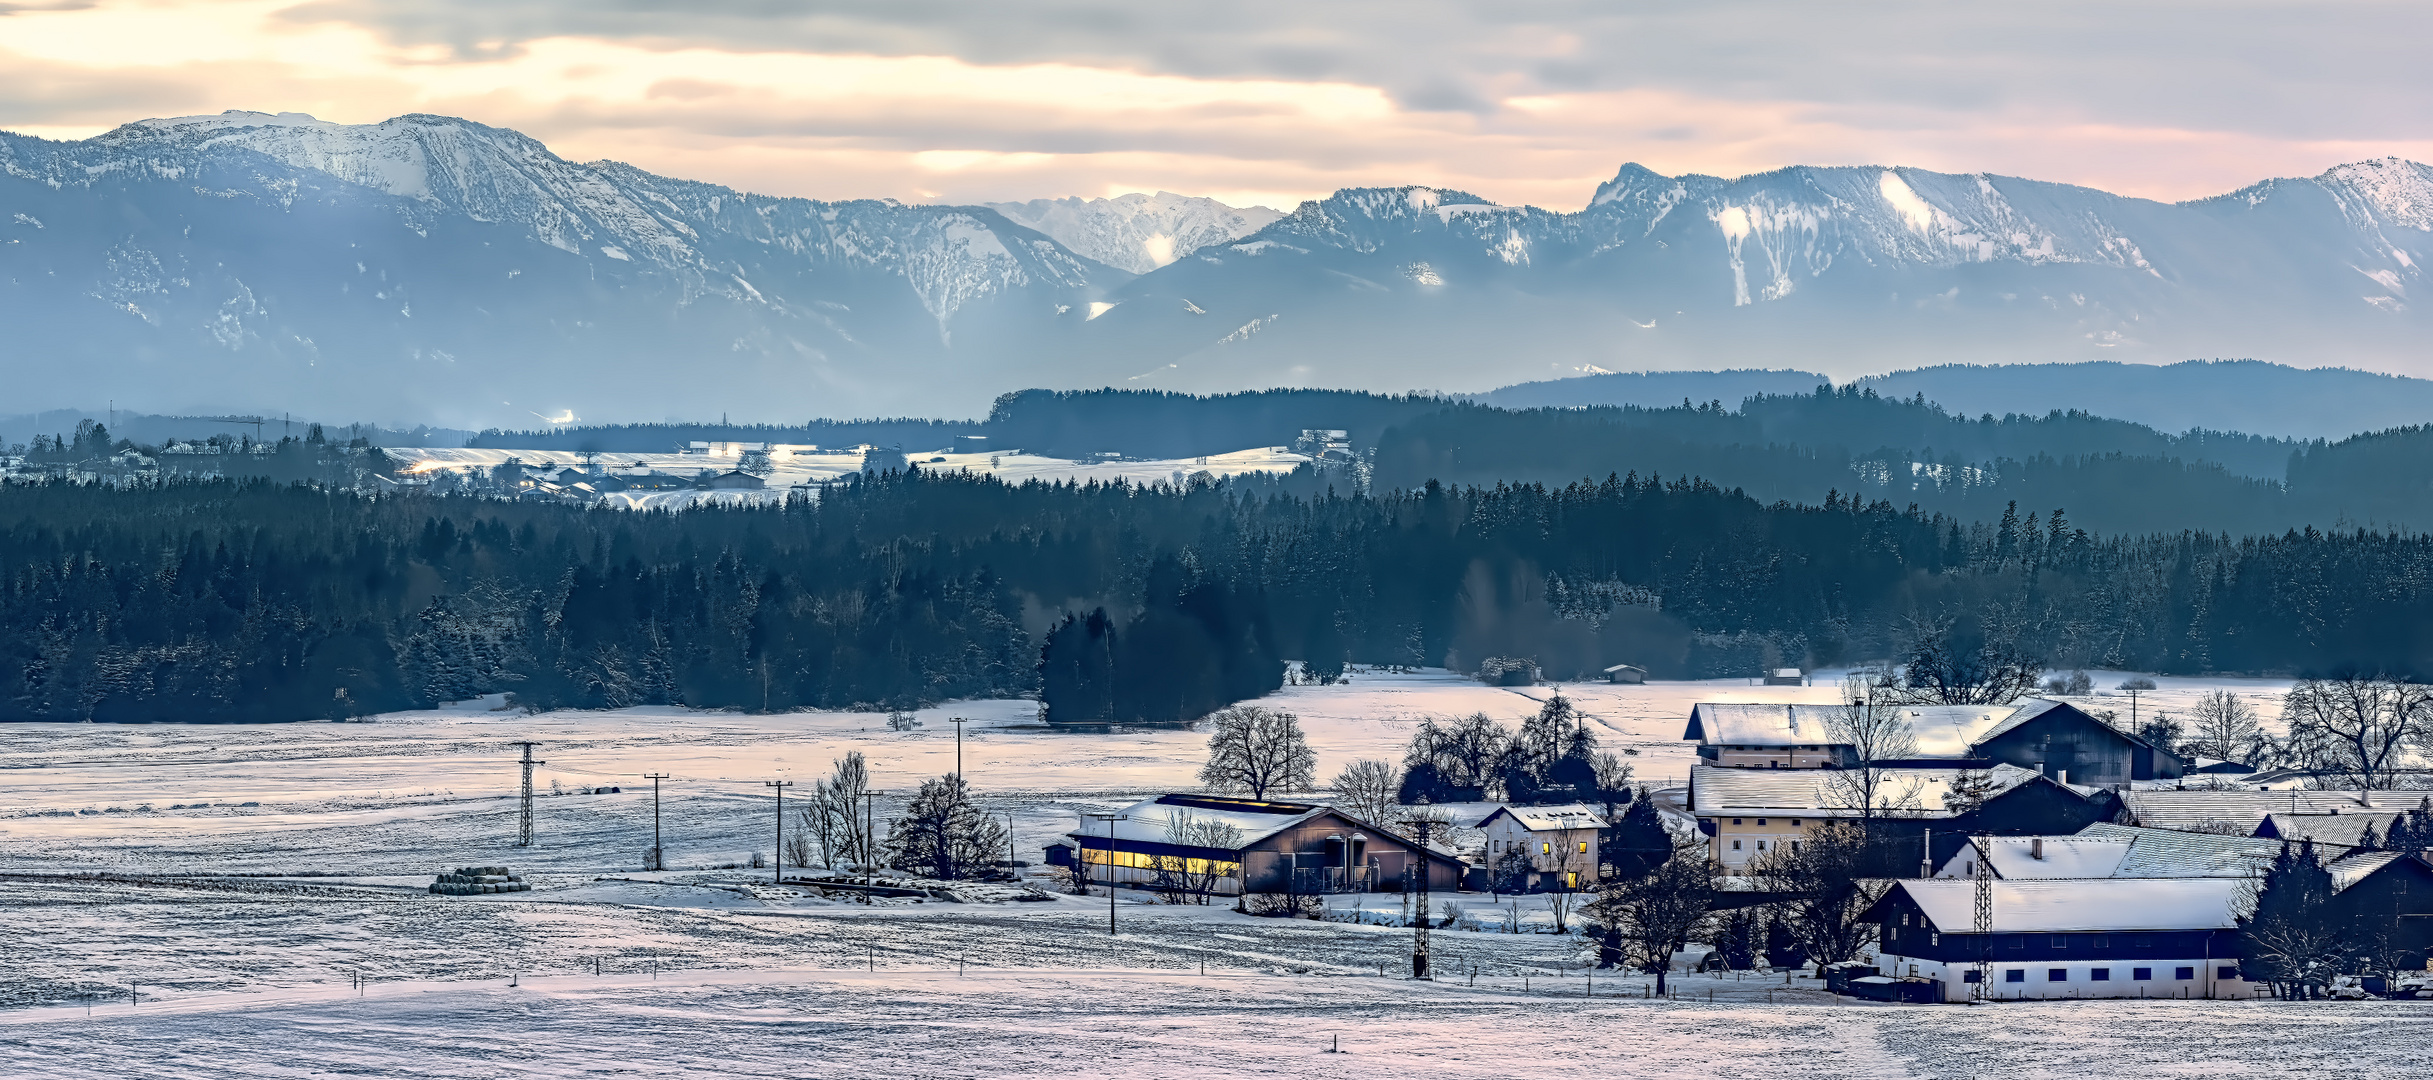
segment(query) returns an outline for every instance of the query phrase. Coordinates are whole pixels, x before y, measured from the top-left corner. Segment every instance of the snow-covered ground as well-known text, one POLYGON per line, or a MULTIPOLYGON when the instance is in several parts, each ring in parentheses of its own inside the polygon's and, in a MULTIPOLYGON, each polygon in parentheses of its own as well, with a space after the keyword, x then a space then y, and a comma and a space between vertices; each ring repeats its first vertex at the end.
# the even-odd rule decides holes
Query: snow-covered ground
MULTIPOLYGON (((1281 447, 1262 447, 1196 458, 1140 460, 1071 460, 1019 453, 959 452, 945 449, 907 454, 919 468, 988 475, 1012 484, 1034 479, 1053 482, 1124 482, 1135 485, 1179 484, 1202 472, 1218 478, 1256 472, 1287 473, 1310 458, 1281 447)), ((602 497, 607 505, 668 510, 705 503, 749 503, 782 500, 790 490, 832 481, 859 471, 864 460, 860 452, 780 446, 772 448, 765 489, 704 491, 688 490, 614 492, 602 497)), ((587 464, 584 453, 564 451, 432 447, 403 447, 384 450, 408 474, 427 475, 445 471, 488 470, 513 459, 526 465, 553 469, 587 464)), ((706 453, 603 453, 591 456, 601 468, 618 473, 664 472, 689 478, 705 470, 715 473, 731 472, 743 462, 738 444, 720 443, 706 453)))
MULTIPOLYGON (((1046 902, 849 901, 731 865, 776 849, 770 779, 812 783, 845 751, 868 755, 884 820, 919 781, 955 768, 954 717, 964 717, 963 766, 989 810, 1010 816, 1022 859, 1076 827, 1082 813, 1193 785, 1206 736, 1181 729, 1078 733, 1045 728, 1030 701, 963 702, 920 711, 921 728, 898 732, 873 713, 732 714, 661 708, 526 715, 483 701, 346 723, 181 726, 11 725, 0 727, 0 975, 0 1075, 304 1075, 323 1067, 369 1074, 569 1075, 636 1064, 680 1077, 862 1053, 867 1068, 923 1075, 1135 1074, 1480 1075, 1598 1066, 1621 1074, 1952 1075, 1965 1028, 2011 1025, 2005 1075, 2100 1073, 2091 1046, 2137 1046, 2141 1062, 2313 1068, 2323 1041, 2372 1042, 2421 1055, 2427 1037, 2415 1006, 2309 1006, 2310 1041, 2257 1059, 2258 1033, 2285 1022, 2272 1003, 2027 1005, 1985 1010, 1883 1010, 1828 1002, 1801 983, 1690 980, 1718 1003, 1585 1000, 1578 938, 1498 931, 1505 910, 1483 897, 1453 896, 1485 929, 1435 934, 1438 971, 1483 977, 1477 989, 1378 978, 1406 963, 1409 932, 1350 917, 1285 921, 1119 896, 1117 936, 1106 934, 1107 899, 1064 895, 1045 867, 1028 871, 1046 902), (505 864, 526 875, 533 892, 435 898, 422 889, 441 869, 505 864), (514 848, 518 739, 538 741, 536 846, 514 848), (637 872, 654 820, 647 772, 666 772, 659 815, 674 871, 637 872), (1318 1034, 1339 1032, 1348 1055, 1316 1057, 1318 1034), (308 1064, 279 1056, 303 1040, 318 1048, 308 1064), (76 1003, 103 994, 91 1022, 76 1003)), ((1422 716, 1483 712, 1512 723, 1556 688, 1501 689, 1432 670, 1283 689, 1264 703, 1299 714, 1326 776, 1356 757, 1395 757, 1422 716)), ((1678 784, 1692 759, 1678 735, 1695 701, 1831 701, 1830 675, 1815 687, 1769 688, 1733 681, 1561 687, 1653 785, 1678 784)), ((2232 687, 2276 716, 2280 682, 2164 680, 2140 708, 2181 711, 2206 689, 2232 687)), ((1331 898, 1386 922, 1400 897, 1331 898)), ((1551 921, 1538 899, 1512 911, 1528 930, 1551 921)), ((1645 982, 1599 980, 1601 996, 1645 982)))

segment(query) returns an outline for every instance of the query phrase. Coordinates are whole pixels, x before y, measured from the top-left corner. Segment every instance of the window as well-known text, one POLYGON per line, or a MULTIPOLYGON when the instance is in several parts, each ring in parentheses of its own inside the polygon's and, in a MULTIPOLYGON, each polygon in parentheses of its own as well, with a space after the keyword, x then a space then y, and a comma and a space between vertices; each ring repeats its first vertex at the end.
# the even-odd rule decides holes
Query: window
POLYGON ((2110 981, 2111 972, 2109 968, 2099 968, 2090 969, 2090 981, 2110 981))
POLYGON ((1731 823, 1736 826, 1743 824, 1743 820, 1736 817, 1731 819, 1731 823))
POLYGON ((2027 939, 2025 935, 2015 935, 2011 940, 2010 947, 2016 949, 2024 949, 2027 943, 2027 939))
POLYGON ((1802 819, 1791 819, 1790 824, 1795 827, 1802 826, 1802 819))
POLYGON ((2026 974, 2025 969, 2007 969, 2004 973, 2004 981, 2008 983, 2024 983, 2026 974))
POLYGON ((1549 842, 1541 842, 1541 854, 1550 854, 1551 850, 1551 846, 1549 842))
POLYGON ((1963 979, 1964 983, 1974 984, 1981 981, 1981 973, 1973 969, 1963 972, 1963 979))
POLYGON ((1766 850, 1766 841, 1762 840, 1758 840, 1755 842, 1756 850, 1761 851, 1766 850))
POLYGON ((1930 945, 1940 945, 1940 936, 1939 931, 1930 932, 1930 945))
POLYGON ((2133 969, 2133 981, 2150 981, 2152 978, 2152 968, 2148 967, 2137 967, 2133 969))
POLYGON ((2225 980, 2236 980, 2240 978, 2238 969, 2234 966, 2225 965, 2217 968, 2217 978, 2225 980))
POLYGON ((2068 946, 2068 939, 2066 935, 2051 935, 2048 942, 2050 947, 2057 950, 2066 949, 2068 946))
POLYGON ((1768 825, 1768 819, 1761 818, 1756 821, 1757 825, 1762 827, 1768 825))
POLYGON ((1793 840, 1789 842, 1792 849, 1795 852, 1800 849, 1800 841, 1796 840, 1793 840))
POLYGON ((2174 978, 2178 980, 2192 980, 2195 978, 2194 967, 2190 966, 2181 966, 2175 968, 2175 974, 2174 978))
POLYGON ((1733 850, 1743 850, 1742 840, 1734 839, 1731 846, 1733 850))
POLYGON ((2062 982, 2067 981, 2068 973, 2066 968, 2053 968, 2048 970, 2048 982, 2062 982))
POLYGON ((1580 841, 1577 846, 1578 853, 1583 854, 1587 853, 1588 849, 1588 843, 1584 841, 1580 841))
POLYGON ((1904 912, 1901 917, 1901 925, 1905 927, 1911 925, 1911 914, 1904 912))

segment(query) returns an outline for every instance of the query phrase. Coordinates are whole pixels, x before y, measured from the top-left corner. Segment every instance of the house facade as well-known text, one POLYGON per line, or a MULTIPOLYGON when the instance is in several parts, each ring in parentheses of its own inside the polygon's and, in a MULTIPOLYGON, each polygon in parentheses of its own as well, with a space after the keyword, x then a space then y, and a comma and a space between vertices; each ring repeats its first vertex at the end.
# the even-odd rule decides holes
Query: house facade
POLYGON ((1850 770, 1770 770, 1701 766, 1692 769, 1688 806, 1710 844, 1712 858, 1725 874, 1744 874, 1749 863, 1782 846, 1794 848, 1824 821, 1863 819, 1888 863, 1904 872, 1925 875, 1967 845, 1967 836, 2070 833, 2113 817, 2117 804, 2101 789, 2070 786, 2015 766, 1999 765, 1981 772, 1988 784, 1982 801, 1974 805, 1950 802, 1953 783, 1970 770, 1947 768, 1878 769, 1877 804, 1862 811, 1850 770))
POLYGON ((1361 821, 1335 807, 1200 795, 1169 795, 1128 806, 1111 821, 1089 821, 1068 836, 1090 882, 1148 889, 1178 875, 1213 875, 1212 894, 1398 891, 1416 885, 1416 874, 1425 873, 1432 890, 1457 890, 1466 867, 1459 858, 1441 850, 1422 848, 1397 831, 1361 821), (1210 825, 1231 827, 1224 845, 1208 844, 1210 825))
MULTIPOLYGON (((2039 772, 2065 783, 2126 790, 2135 783, 2183 776, 2184 764, 2170 752, 2062 701, 2030 699, 2012 706, 1890 706, 1914 736, 1916 751, 1900 759, 1877 764, 1982 768, 2002 763, 2039 772)), ((1693 707, 1683 738, 1697 743, 1697 753, 1704 763, 1725 767, 1790 769, 1851 767, 1859 762, 1854 748, 1833 734, 1834 721, 1849 705, 1701 703, 1693 707)))
POLYGON ((1985 996, 1999 1000, 2070 998, 2252 998, 2257 988, 2240 971, 2235 911, 2248 883, 2228 878, 2003 881, 1992 883, 1992 917, 1986 934, 1976 932, 1974 882, 1947 880, 1899 880, 1862 918, 1879 925, 1878 970, 1889 976, 1928 979, 1939 985, 1943 1001, 1968 1001, 1978 988, 1981 965, 1988 974, 1985 996))
POLYGON ((1499 887, 1572 890, 1594 881, 1599 854, 1599 842, 1606 826, 1601 814, 1582 803, 1542 807, 1499 807, 1473 826, 1487 833, 1484 852, 1490 875, 1502 875, 1508 858, 1518 856, 1525 861, 1524 881, 1516 883, 1498 882, 1499 887))

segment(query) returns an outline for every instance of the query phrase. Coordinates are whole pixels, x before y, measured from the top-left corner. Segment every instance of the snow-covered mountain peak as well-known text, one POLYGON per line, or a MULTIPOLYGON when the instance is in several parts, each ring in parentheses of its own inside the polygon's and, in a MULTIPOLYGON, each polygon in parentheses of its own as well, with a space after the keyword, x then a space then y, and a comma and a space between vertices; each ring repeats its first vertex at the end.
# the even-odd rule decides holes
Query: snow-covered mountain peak
POLYGON ((1179 195, 1161 190, 1154 194, 1132 193, 1106 198, 1085 199, 1077 197, 985 204, 1011 221, 1047 235, 1079 254, 1136 274, 1147 273, 1207 247, 1228 243, 1257 231, 1283 215, 1267 206, 1233 207, 1209 198, 1179 195))
POLYGON ((2433 231, 2433 167, 2393 156, 2332 167, 2315 180, 2327 188, 2352 194, 2373 208, 2385 223, 2425 231, 2433 231))

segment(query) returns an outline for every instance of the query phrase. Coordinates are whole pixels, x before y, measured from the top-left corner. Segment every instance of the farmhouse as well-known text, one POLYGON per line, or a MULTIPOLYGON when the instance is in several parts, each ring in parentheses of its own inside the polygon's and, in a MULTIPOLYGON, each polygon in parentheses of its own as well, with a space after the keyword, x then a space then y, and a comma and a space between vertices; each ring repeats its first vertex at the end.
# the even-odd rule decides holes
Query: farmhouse
POLYGON ((2380 793, 2381 805, 2376 806, 2376 793, 2356 791, 2296 790, 2263 791, 2150 789, 2123 791, 2120 796, 2133 823, 2151 828, 2254 835, 2270 814, 2308 815, 2402 809, 2414 804, 2391 792, 2380 793))
POLYGON ((1605 824, 1602 815, 1584 804, 1540 807, 1500 806, 1474 826, 1487 834, 1485 854, 1490 873, 1501 876, 1507 859, 1516 859, 1526 866, 1522 882, 1498 882, 1498 887, 1579 889, 1583 880, 1594 880, 1600 840, 1605 824))
MULTIPOLYGON (((2136 782, 2180 777, 2184 765, 2169 752, 2064 702, 2033 698, 2015 706, 1905 706, 1897 709, 1916 739, 1916 754, 1899 761, 1878 764, 1978 767, 2002 763, 2041 772, 2058 780, 2121 790, 2136 782)), ((1697 755, 1713 765, 1746 768, 1836 768, 1858 763, 1853 747, 1833 734, 1833 720, 1850 706, 1832 705, 1702 703, 1693 707, 1683 738, 1698 743, 1697 755)))
POLYGON ((1713 858, 1726 874, 1741 874, 1749 862, 1783 844, 1795 847, 1823 821, 1867 818, 1876 840, 1889 851, 1904 851, 1905 866, 1923 868, 1948 858, 1972 835, 2024 835, 2074 832, 2117 812, 2110 793, 2098 788, 2069 786, 2017 766, 1999 765, 1984 771, 1989 787, 1981 805, 1953 807, 1945 802, 1962 770, 1951 768, 1880 768, 1874 807, 1864 812, 1851 782, 1857 774, 1844 770, 1763 770, 1697 766, 1692 769, 1688 807, 1709 839, 1713 858))
POLYGON ((2433 955, 2433 865, 2424 855, 2380 851, 2351 853, 2326 865, 2332 879, 2334 919, 2352 925, 2381 925, 2391 928, 2387 948, 2401 957, 2399 967, 2422 967, 2433 955))
POLYGON ((1991 969, 1986 996, 2002 999, 2133 997, 2180 998, 2250 998, 2255 986, 2240 976, 2235 909, 2251 885, 2231 878, 2106 879, 2001 881, 1992 883, 1990 933, 1976 933, 1974 882, 1933 879, 1900 881, 1861 918, 1880 925, 1879 970, 1890 976, 1925 978, 1939 985, 1945 1001, 1968 1000, 1977 984, 1981 960, 1991 969))
POLYGON ((1069 836, 1091 882, 1144 887, 1156 883, 1162 873, 1214 874, 1219 880, 1211 892, 1222 894, 1289 892, 1305 894, 1402 890, 1424 866, 1431 890, 1458 889, 1465 866, 1459 858, 1440 850, 1422 849, 1398 831, 1367 823, 1330 806, 1180 794, 1159 797, 1126 807, 1112 822, 1090 821, 1069 836), (1209 825, 1231 827, 1222 844, 1210 844, 1209 825))

